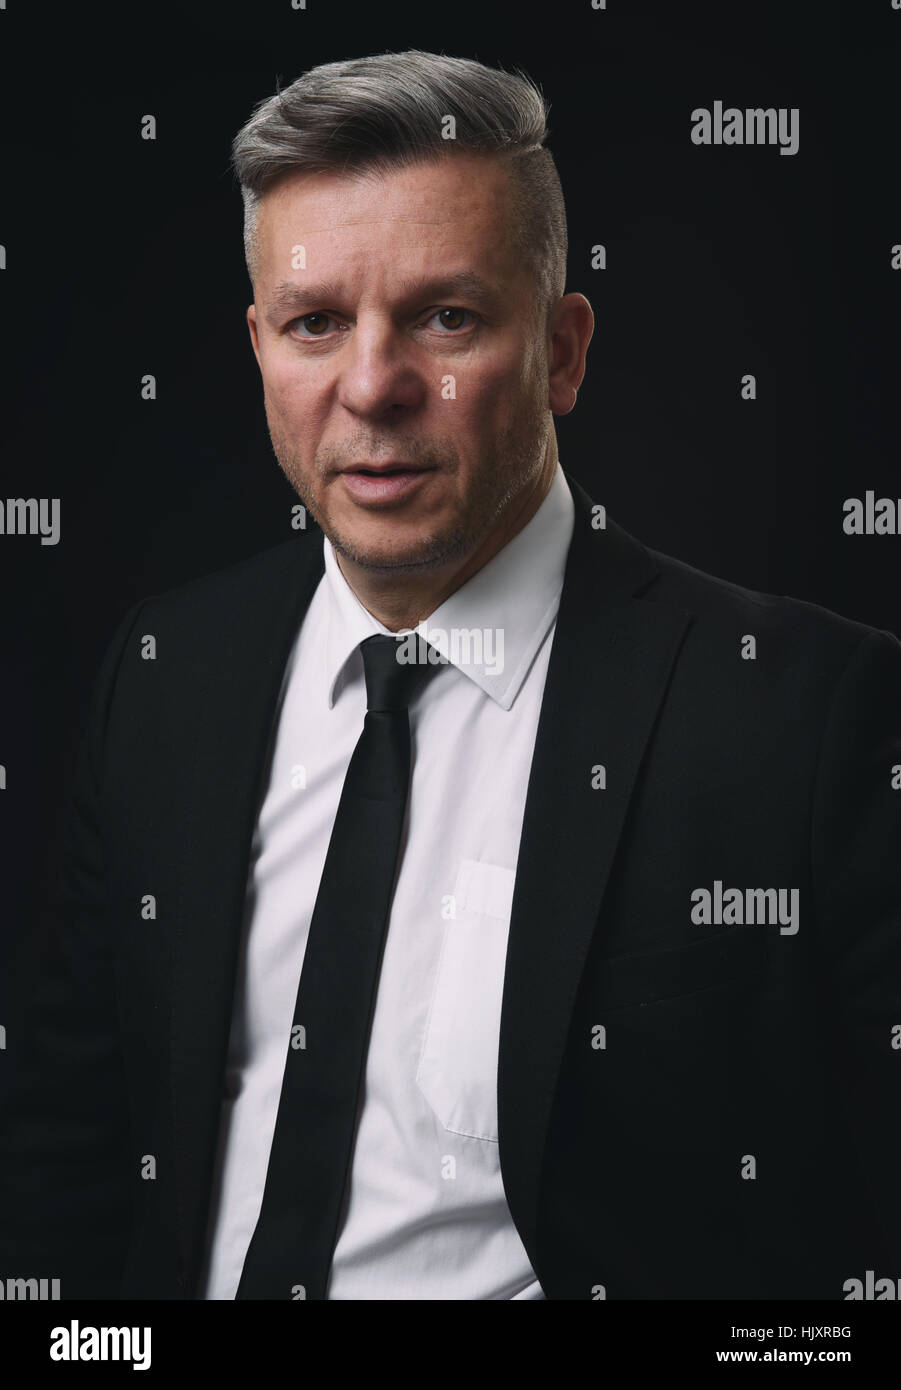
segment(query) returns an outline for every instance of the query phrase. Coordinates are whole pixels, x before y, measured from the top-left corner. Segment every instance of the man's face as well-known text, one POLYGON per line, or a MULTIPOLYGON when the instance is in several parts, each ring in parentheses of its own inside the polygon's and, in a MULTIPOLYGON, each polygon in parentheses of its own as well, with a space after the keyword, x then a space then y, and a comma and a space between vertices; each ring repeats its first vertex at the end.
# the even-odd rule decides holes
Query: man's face
POLYGON ((339 553, 360 566, 377 570, 426 569, 471 556, 542 473, 550 427, 545 328, 536 319, 534 278, 511 241, 508 176, 498 160, 457 153, 436 164, 423 163, 384 175, 294 174, 286 176, 263 196, 257 224, 258 269, 248 321, 263 380, 267 420, 275 454, 289 481, 339 553), (377 478, 364 470, 392 464, 401 472, 377 478))

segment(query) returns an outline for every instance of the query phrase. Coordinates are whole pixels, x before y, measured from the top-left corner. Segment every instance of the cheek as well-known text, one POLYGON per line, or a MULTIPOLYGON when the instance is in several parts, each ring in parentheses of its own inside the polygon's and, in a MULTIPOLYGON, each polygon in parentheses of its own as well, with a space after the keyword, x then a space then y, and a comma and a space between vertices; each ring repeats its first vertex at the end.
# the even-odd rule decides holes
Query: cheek
POLYGON ((292 363, 283 363, 275 358, 270 358, 263 363, 263 380, 267 408, 284 418, 298 417, 310 414, 315 393, 311 392, 310 384, 296 369, 292 363))
MULTIPOLYGON (((529 391, 527 365, 520 356, 488 365, 482 364, 472 390, 464 387, 463 409, 467 419, 475 425, 507 427, 522 408, 522 404, 529 391)), ((458 385, 458 403, 460 394, 458 385)))

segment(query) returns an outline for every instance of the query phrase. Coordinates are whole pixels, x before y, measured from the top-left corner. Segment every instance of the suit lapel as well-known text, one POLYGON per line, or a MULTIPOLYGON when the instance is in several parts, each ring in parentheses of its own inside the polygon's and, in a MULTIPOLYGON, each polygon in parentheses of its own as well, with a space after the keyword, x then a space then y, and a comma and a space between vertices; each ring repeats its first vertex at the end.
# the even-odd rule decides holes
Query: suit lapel
POLYGON ((318 530, 272 552, 268 564, 242 578, 217 612, 215 632, 207 634, 202 665, 204 676, 185 693, 185 706, 194 710, 192 739, 184 754, 192 763, 183 804, 176 812, 182 865, 178 883, 180 930, 175 941, 172 980, 170 1045, 177 1234, 189 1288, 197 1276, 210 1200, 210 1181, 221 1116, 221 1105, 252 838, 261 797, 276 709, 288 655, 323 569, 323 537, 318 530))
POLYGON ((567 1039, 572 1010, 636 777, 691 614, 637 597, 657 573, 650 552, 612 523, 602 530, 592 529, 592 500, 567 473, 576 511, 529 780, 511 913, 502 1008, 498 1069, 499 1153, 507 1202, 533 1266, 538 1268, 537 1232, 541 1166, 556 1083, 567 1039), (592 769, 601 764, 606 769, 606 790, 592 788, 592 769))

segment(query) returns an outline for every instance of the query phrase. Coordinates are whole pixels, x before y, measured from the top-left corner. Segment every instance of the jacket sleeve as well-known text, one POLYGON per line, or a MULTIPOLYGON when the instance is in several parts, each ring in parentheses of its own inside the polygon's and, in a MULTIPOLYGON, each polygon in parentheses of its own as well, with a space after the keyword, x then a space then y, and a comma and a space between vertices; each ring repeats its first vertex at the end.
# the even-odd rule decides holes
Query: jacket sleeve
MULTIPOLYGON (((901 645, 893 635, 875 630, 860 642, 837 685, 824 734, 814 799, 811 849, 817 920, 830 1001, 827 1012, 849 1137, 857 1151, 866 1190, 860 1197, 870 1204, 884 1248, 873 1255, 887 1260, 888 1267, 874 1270, 877 1278, 901 1276, 901 645)), ((849 1276, 863 1277, 863 1271, 848 1270, 849 1276)))
POLYGON ((27 933, 18 976, 25 994, 17 1014, 20 1026, 8 1040, 3 1064, 8 1068, 0 1117, 0 1279, 59 1278, 61 1299, 116 1297, 128 1242, 132 1183, 128 1178, 129 1118, 106 913, 101 805, 104 773, 104 738, 121 658, 139 617, 139 602, 122 619, 107 650, 93 687, 87 722, 78 747, 71 790, 41 890, 36 932, 27 933))

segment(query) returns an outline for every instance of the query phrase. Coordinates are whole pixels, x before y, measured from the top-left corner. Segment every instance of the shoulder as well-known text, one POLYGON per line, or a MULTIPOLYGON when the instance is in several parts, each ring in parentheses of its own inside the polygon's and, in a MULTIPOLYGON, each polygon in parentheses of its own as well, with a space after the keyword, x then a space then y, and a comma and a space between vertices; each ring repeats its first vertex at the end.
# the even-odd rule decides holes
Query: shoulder
POLYGON ((675 604, 691 614, 698 632, 716 637, 726 632, 761 639, 785 659, 800 662, 819 652, 840 661, 851 656, 870 638, 882 639, 889 645, 901 648, 894 634, 863 622, 849 618, 815 603, 789 596, 751 589, 702 571, 674 557, 646 548, 657 574, 642 596, 647 601, 675 604))
POLYGON ((322 564, 322 533, 314 526, 305 532, 299 532, 288 540, 236 562, 162 591, 146 596, 136 608, 162 617, 189 620, 204 615, 226 614, 251 609, 274 593, 280 592, 285 584, 292 585, 317 573, 322 564))
POLYGON ((649 579, 635 599, 639 604, 656 605, 683 613, 688 618, 673 681, 681 709, 687 699, 698 718, 751 730, 765 728, 797 749, 809 740, 818 741, 830 718, 850 719, 862 737, 868 709, 876 722, 884 723, 890 704, 901 705, 901 644, 895 634, 805 600, 755 590, 709 574, 673 557, 646 547, 649 579))

